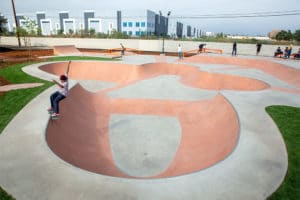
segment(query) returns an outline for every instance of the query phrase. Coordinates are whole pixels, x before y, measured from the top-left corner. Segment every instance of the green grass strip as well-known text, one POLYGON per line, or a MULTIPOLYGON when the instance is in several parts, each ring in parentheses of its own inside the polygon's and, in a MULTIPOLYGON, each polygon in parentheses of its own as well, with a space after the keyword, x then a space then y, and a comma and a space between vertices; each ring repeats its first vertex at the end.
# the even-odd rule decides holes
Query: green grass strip
POLYGON ((19 64, 9 67, 4 68, 0 70, 0 76, 11 82, 12 84, 29 83, 43 83, 43 85, 38 87, 26 89, 11 90, 11 91, 5 93, 4 95, 0 96, 0 134, 6 126, 19 111, 36 96, 49 87, 54 84, 44 80, 29 76, 20 69, 25 66, 33 63, 26 63, 24 64, 19 64))
POLYGON ((12 196, 7 193, 0 187, 0 200, 14 200, 16 199, 12 197, 12 196))
POLYGON ((267 200, 300 200, 300 108, 285 106, 270 106, 265 109, 275 122, 281 133, 285 141, 288 153, 288 170, 284 181, 277 191, 272 194, 267 200))

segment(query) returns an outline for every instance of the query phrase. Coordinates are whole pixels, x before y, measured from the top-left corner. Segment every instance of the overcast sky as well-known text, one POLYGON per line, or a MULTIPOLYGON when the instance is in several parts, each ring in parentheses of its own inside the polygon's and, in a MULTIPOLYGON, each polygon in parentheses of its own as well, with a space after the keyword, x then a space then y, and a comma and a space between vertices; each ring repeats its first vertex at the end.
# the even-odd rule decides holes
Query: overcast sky
MULTIPOLYGON (((17 14, 27 14, 34 16, 36 12, 41 11, 46 12, 46 18, 54 17, 58 17, 58 12, 63 11, 70 11, 70 17, 78 18, 83 17, 83 10, 94 10, 96 17, 105 16, 116 16, 116 11, 121 9, 122 15, 139 16, 148 9, 158 13, 159 9, 164 16, 169 11, 171 11, 170 18, 175 18, 184 23, 205 31, 209 31, 217 33, 221 32, 231 34, 260 35, 265 35, 273 29, 291 30, 293 32, 300 28, 300 7, 299 0, 209 0, 122 0, 108 0, 104 1, 96 0, 14 0, 17 14), (287 13, 287 11, 295 11, 296 9, 299 15, 289 16, 258 17, 236 18, 220 18, 216 19, 190 18, 194 16, 205 15, 243 14, 256 13, 265 13, 269 12, 274 13, 287 13)), ((11 0, 0 0, 0 13, 4 14, 8 18, 12 16, 12 11, 11 0)))

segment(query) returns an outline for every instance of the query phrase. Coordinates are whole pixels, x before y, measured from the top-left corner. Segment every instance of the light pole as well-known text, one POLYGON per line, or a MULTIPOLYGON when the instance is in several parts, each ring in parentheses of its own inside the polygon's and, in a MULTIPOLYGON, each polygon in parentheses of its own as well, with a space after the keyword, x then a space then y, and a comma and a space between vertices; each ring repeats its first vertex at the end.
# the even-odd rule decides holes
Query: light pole
MULTIPOLYGON (((165 53, 164 48, 164 38, 168 29, 167 27, 168 25, 168 20, 171 13, 171 11, 168 11, 167 16, 167 18, 162 21, 164 21, 163 28, 163 32, 162 36, 163 38, 162 53, 163 55, 165 53)), ((160 12, 159 10, 160 16, 161 18, 162 15, 161 10, 160 12)))
POLYGON ((15 0, 11 0, 12 4, 13 11, 15 23, 16 25, 16 32, 18 40, 18 45, 20 48, 21 45, 19 31, 19 25, 17 21, 15 8, 14 1, 15 0))

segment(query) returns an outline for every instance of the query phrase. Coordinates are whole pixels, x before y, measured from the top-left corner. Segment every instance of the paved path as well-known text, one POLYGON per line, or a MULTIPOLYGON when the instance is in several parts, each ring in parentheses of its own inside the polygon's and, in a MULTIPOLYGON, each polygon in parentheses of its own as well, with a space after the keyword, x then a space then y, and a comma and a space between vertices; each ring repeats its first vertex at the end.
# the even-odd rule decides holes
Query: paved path
MULTIPOLYGON (((48 121, 49 117, 45 110, 48 106, 50 94, 57 88, 50 88, 35 98, 13 119, 0 136, 0 185, 19 200, 34 199, 131 199, 151 200, 156 199, 204 199, 208 200, 219 199, 237 200, 244 199, 254 199, 263 200, 277 189, 285 175, 287 167, 287 154, 282 137, 273 121, 263 109, 269 105, 281 104, 300 107, 299 96, 299 79, 295 78, 292 82, 287 78, 262 69, 257 65, 253 68, 240 66, 240 61, 233 63, 209 63, 207 58, 199 56, 193 59, 184 59, 181 64, 194 66, 203 71, 236 75, 253 78, 264 82, 271 86, 267 89, 253 91, 231 90, 217 90, 199 91, 184 84, 175 76, 161 76, 136 83, 136 84, 114 91, 110 95, 115 98, 135 98, 133 91, 138 91, 138 96, 172 98, 197 98, 202 99, 217 93, 225 97, 235 110, 239 124, 239 134, 238 141, 232 152, 222 160, 204 169, 183 175, 166 178, 122 178, 98 174, 78 168, 61 159, 50 149, 46 141, 46 127, 54 126, 60 121, 48 121), (141 88, 161 87, 156 91, 141 88), (277 91, 274 87, 283 89, 277 91), (186 92, 177 90, 178 87, 186 92)), ((116 131, 111 140, 111 148, 115 154, 114 161, 122 172, 135 176, 152 176, 162 169, 163 165, 141 169, 137 166, 136 171, 130 164, 140 162, 141 155, 136 155, 131 159, 137 159, 132 162, 122 160, 121 144, 127 144, 129 149, 136 154, 143 152, 139 149, 135 149, 129 144, 138 145, 143 142, 142 148, 147 145, 129 125, 133 122, 122 124, 123 116, 115 116, 111 125, 120 123, 131 137, 125 137, 116 131)), ((127 64, 143 64, 156 61, 154 56, 124 56, 122 63, 127 64)), ((38 63, 25 68, 24 71, 34 76, 48 80, 56 76, 38 69, 38 63)), ((97 85, 92 83, 96 80, 89 80, 85 87, 93 92, 112 87, 111 83, 96 81, 97 85)), ((157 119, 153 118, 149 119, 144 118, 140 122, 142 131, 152 124, 154 132, 159 130, 160 126, 157 119)), ((293 71, 288 75, 299 73, 293 69, 300 69, 300 63, 296 61, 286 61, 280 68, 293 71)), ((153 142, 157 137, 148 137, 151 144, 150 148, 152 154, 161 154, 169 150, 154 149, 161 144, 153 142)), ((180 140, 180 133, 175 131, 171 152, 180 140)), ((177 64, 179 63, 176 58, 168 58, 158 60, 177 64)), ((78 81, 71 79, 70 84, 72 88, 78 81)), ((174 123, 174 119, 166 119, 166 123, 174 123)), ((178 127, 171 127, 164 130, 178 130, 178 127)), ((146 131, 140 133, 145 137, 149 136, 146 131)), ((227 60, 233 61, 231 57, 223 57, 227 60)), ((257 59, 261 62, 267 63, 270 61, 257 59)), ((141 120, 134 117, 129 120, 141 120)), ((163 164, 170 162, 164 159, 163 164)), ((224 127, 219 127, 221 132, 224 127)), ((218 60, 216 56, 213 60, 218 60)))
POLYGON ((42 83, 26 83, 24 84, 12 84, 1 86, 0 87, 0 92, 5 92, 10 90, 23 89, 37 87, 43 85, 42 83))

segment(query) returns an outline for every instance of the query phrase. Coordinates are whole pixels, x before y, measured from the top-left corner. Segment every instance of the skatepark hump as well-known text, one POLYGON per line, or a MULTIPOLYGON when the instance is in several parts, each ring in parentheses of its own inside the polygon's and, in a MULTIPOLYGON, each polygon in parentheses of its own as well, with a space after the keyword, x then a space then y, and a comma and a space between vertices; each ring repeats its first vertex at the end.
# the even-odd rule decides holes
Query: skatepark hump
MULTIPOLYGON (((70 79, 99 81, 112 84, 108 88, 95 92, 90 92, 78 84, 70 90, 68 98, 62 102, 61 110, 62 116, 59 121, 49 122, 46 136, 49 147, 60 157, 71 164, 86 170, 105 175, 120 177, 153 178, 171 177, 195 172, 212 165, 224 159, 234 148, 237 143, 239 128, 237 114, 225 97, 218 93, 218 90, 235 90, 250 91, 268 89, 269 85, 261 81, 245 77, 205 72, 191 66, 180 64, 154 63, 138 66, 125 64, 90 62, 72 62, 69 73, 70 79), (131 98, 133 91, 128 92, 129 96, 124 95, 124 90, 141 85, 146 81, 154 83, 158 77, 180 77, 180 83, 188 88, 206 91, 209 95, 203 98, 191 100, 166 98, 161 99, 159 89, 154 85, 150 88, 143 88, 157 91, 157 96, 148 97, 138 96, 131 98), (152 141, 152 147, 145 147, 145 140, 152 141), (125 151, 131 148, 131 153, 125 151), (164 155, 157 156, 159 152, 164 155), (123 141, 118 141, 121 137, 123 141)), ((65 73, 66 62, 48 64, 39 68, 45 71, 57 75, 65 73)))
POLYGON ((73 45, 66 45, 62 46, 53 46, 54 55, 81 55, 81 52, 73 45))

